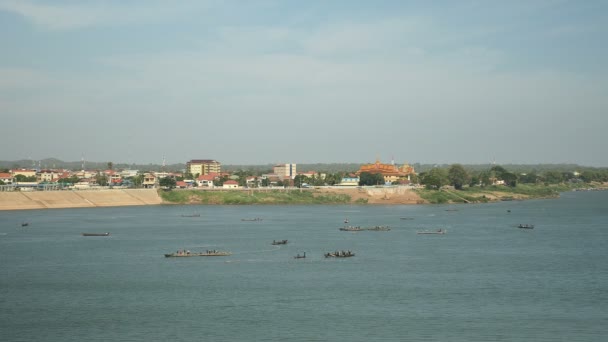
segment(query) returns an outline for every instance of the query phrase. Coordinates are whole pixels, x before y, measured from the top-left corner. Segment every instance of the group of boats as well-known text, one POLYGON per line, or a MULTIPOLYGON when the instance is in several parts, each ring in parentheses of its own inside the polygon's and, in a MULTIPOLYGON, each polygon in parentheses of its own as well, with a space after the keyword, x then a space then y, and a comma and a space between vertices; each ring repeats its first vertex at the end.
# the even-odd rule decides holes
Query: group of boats
POLYGON ((177 252, 173 253, 164 254, 164 256, 168 258, 171 257, 201 257, 224 256, 228 256, 232 254, 231 252, 225 251, 211 250, 207 250, 204 252, 192 252, 188 250, 178 250, 177 252))
POLYGON ((339 228, 340 231, 352 231, 350 232, 357 231, 390 231, 390 227, 388 226, 376 226, 370 227, 350 226, 347 226, 339 228))

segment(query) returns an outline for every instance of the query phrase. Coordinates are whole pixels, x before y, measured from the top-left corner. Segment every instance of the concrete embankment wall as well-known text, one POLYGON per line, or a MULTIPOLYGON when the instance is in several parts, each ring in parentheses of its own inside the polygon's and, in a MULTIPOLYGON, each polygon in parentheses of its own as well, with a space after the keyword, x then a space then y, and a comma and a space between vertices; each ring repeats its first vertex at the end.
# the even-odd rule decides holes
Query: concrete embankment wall
POLYGON ((155 189, 113 189, 111 190, 94 190, 60 191, 6 192, 0 192, 0 210, 40 209, 63 208, 100 207, 119 206, 152 205, 161 204, 162 200, 155 189))

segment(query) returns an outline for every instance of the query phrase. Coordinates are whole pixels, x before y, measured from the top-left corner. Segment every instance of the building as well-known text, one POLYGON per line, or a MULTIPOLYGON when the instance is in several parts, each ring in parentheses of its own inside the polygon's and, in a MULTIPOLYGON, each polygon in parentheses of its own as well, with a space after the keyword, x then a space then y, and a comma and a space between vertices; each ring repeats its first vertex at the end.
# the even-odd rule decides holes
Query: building
POLYGON ((343 186, 358 186, 360 181, 359 177, 345 177, 343 178, 342 178, 340 183, 336 185, 343 186))
POLYGON ((9 173, 0 173, 0 182, 1 180, 4 184, 8 185, 13 183, 13 176, 9 173))
POLYGON ((221 165, 218 161, 212 160, 191 160, 186 163, 186 172, 191 174, 195 176, 206 175, 217 173, 219 174, 221 171, 221 165))
POLYGON ((368 164, 362 165, 356 173, 357 177, 361 175, 361 173, 366 172, 372 174, 382 174, 383 177, 386 184, 391 183, 397 183, 401 181, 409 181, 411 175, 415 175, 414 168, 406 163, 399 167, 393 163, 389 164, 384 164, 377 160, 372 164, 368 164))
POLYGON ((214 185, 214 181, 216 177, 217 176, 211 175, 202 175, 197 178, 197 180, 198 186, 203 187, 213 187, 214 185))
POLYGON ((296 164, 278 164, 273 167, 273 174, 275 174, 282 178, 289 177, 287 178, 294 179, 296 175, 296 164))
POLYGON ((30 169, 14 169, 9 172, 15 177, 21 175, 25 177, 35 177, 38 175, 37 174, 36 170, 30 169))
POLYGON ((142 184, 144 188, 155 188, 157 183, 157 178, 154 174, 150 173, 145 173, 144 176, 143 182, 142 184))
POLYGON ((237 189, 239 186, 237 181, 233 180, 229 180, 223 183, 223 188, 228 189, 237 189))

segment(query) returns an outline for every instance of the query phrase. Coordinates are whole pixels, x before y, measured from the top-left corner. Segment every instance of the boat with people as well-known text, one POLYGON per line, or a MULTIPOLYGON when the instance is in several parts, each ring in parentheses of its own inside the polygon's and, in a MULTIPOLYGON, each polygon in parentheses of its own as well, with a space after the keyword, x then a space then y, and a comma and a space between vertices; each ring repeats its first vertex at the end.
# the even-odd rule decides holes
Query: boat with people
POLYGON ((82 233, 82 236, 109 236, 110 234, 109 232, 106 232, 102 233, 82 233))
POLYGON ((303 255, 297 254, 295 257, 294 255, 294 259, 301 259, 306 258, 306 252, 304 252, 303 255))
POLYGON ((30 225, 29 224, 28 222, 23 222, 22 224, 21 222, 21 227, 25 227, 30 225))
POLYGON ((207 250, 204 252, 192 252, 188 250, 178 250, 177 252, 173 253, 164 254, 164 256, 168 258, 171 257, 201 257, 224 256, 228 256, 232 254, 232 253, 225 251, 211 250, 207 250))
POLYGON ((389 226, 373 226, 375 227, 370 227, 365 230, 374 231, 389 231, 391 230, 389 226))
POLYGON ((447 231, 443 229, 437 229, 439 230, 431 231, 426 230, 424 231, 417 231, 417 234, 435 234, 442 235, 446 233, 447 231))
POLYGON ((520 224, 519 223, 518 228, 527 229, 534 229, 534 225, 532 224, 520 224))
POLYGON ((284 245, 288 243, 288 240, 284 239, 285 240, 273 240, 272 245, 284 245))
POLYGON ((262 219, 258 217, 254 218, 244 218, 240 220, 242 221, 262 221, 262 219))
POLYGON ((329 252, 324 254, 325 257, 328 258, 332 257, 337 258, 344 258, 351 257, 355 256, 355 253, 352 253, 349 249, 348 251, 340 250, 342 251, 329 252))
POLYGON ((362 231, 366 230, 366 229, 359 226, 347 226, 339 228, 340 231, 362 231))

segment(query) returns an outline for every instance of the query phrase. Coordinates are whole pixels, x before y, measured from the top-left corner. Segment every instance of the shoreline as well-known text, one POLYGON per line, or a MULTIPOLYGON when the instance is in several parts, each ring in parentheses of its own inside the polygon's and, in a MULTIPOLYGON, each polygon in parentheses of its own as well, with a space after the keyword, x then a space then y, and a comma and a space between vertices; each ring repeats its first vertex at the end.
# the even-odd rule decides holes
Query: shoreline
POLYGON ((107 207, 162 205, 321 205, 325 204, 398 205, 489 203, 504 201, 518 201, 532 199, 558 198, 560 192, 571 191, 595 191, 608 190, 606 183, 598 186, 577 188, 541 186, 534 188, 537 192, 521 193, 530 189, 522 188, 519 192, 506 188, 488 188, 460 191, 449 189, 436 190, 414 189, 408 187, 352 188, 290 189, 262 190, 221 190, 217 191, 199 190, 181 190, 163 191, 156 189, 123 189, 48 191, 22 192, 0 192, 0 211, 19 210, 54 209, 107 207))

